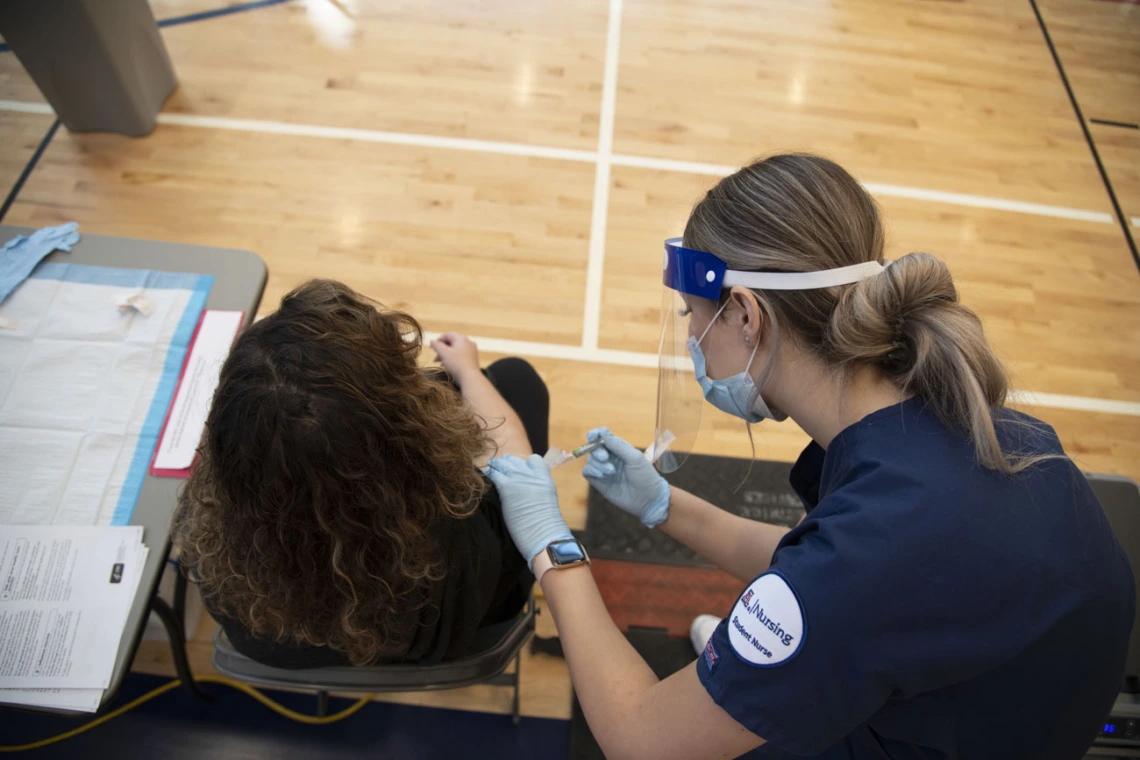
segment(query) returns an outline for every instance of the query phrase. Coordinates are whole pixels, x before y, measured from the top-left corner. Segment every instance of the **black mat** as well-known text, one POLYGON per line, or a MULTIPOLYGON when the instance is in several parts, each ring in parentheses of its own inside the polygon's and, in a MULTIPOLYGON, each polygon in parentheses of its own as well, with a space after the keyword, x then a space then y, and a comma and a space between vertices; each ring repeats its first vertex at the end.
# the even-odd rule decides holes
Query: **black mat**
MULTIPOLYGON (((747 518, 792 527, 798 522, 805 511, 788 482, 791 463, 756 461, 749 472, 750 460, 735 458, 693 454, 681 469, 665 478, 670 482, 724 509, 747 518)), ((658 530, 647 529, 635 518, 608 503, 602 495, 591 487, 588 496, 587 530, 576 532, 594 558, 704 567, 714 567, 701 557, 658 530)), ((1135 481, 1119 476, 1086 473, 1087 480, 1101 502, 1123 545, 1136 565, 1140 567, 1140 489, 1135 481)), ((1139 654, 1136 667, 1140 670, 1139 654)))
MULTIPOLYGON (((664 629, 631 628, 625 636, 646 661, 660 680, 683 668, 696 659, 690 641, 686 639, 670 638, 664 629)), ((590 731, 580 706, 575 695, 572 708, 569 760, 604 760, 605 757, 590 731)))
MULTIPOLYGON (((693 454, 679 470, 666 478, 669 482, 722 508, 748 518, 790 527, 795 525, 804 514, 804 507, 787 482, 791 463, 763 461, 693 454)), ((601 494, 591 487, 588 498, 587 528, 579 537, 595 558, 691 566, 712 567, 710 563, 658 530, 647 529, 635 518, 608 503, 601 494)))

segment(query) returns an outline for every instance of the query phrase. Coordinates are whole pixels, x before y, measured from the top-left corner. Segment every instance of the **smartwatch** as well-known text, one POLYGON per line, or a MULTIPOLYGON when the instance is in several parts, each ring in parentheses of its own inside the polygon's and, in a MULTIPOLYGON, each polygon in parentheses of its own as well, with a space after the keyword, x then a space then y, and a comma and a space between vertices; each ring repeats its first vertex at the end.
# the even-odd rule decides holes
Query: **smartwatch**
POLYGON ((589 563, 589 558, 584 548, 577 539, 566 539, 553 542, 547 546, 545 550, 534 557, 531 564, 536 581, 540 582, 544 574, 550 569, 563 569, 589 563))

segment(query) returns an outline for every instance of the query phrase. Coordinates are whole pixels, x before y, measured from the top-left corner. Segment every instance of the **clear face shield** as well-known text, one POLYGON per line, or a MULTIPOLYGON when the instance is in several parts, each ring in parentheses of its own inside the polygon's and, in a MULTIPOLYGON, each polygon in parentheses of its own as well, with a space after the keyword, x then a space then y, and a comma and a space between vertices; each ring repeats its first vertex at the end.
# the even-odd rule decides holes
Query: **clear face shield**
POLYGON ((699 428, 704 400, 701 389, 694 377, 693 365, 687 346, 689 334, 690 308, 683 294, 666 288, 663 301, 659 361, 656 425, 654 441, 646 455, 664 473, 673 472, 682 465, 693 447, 699 428))
POLYGON ((726 263, 711 253, 683 247, 681 237, 664 241, 664 291, 659 349, 659 376, 655 435, 646 455, 662 473, 670 473, 682 466, 692 450, 699 432, 702 409, 705 403, 701 387, 696 380, 689 345, 690 338, 695 342, 699 336, 690 336, 691 308, 715 312, 722 290, 737 286, 760 290, 808 290, 848 284, 881 273, 884 269, 883 264, 873 261, 835 269, 810 272, 756 272, 728 270, 726 263))
POLYGON ((692 306, 697 298, 715 303, 719 297, 726 264, 708 253, 683 248, 678 238, 665 241, 662 320, 659 350, 659 378, 655 437, 647 456, 663 474, 673 472, 683 464, 692 450, 699 430, 702 410, 705 403, 701 389, 694 376, 694 369, 688 346, 692 306))

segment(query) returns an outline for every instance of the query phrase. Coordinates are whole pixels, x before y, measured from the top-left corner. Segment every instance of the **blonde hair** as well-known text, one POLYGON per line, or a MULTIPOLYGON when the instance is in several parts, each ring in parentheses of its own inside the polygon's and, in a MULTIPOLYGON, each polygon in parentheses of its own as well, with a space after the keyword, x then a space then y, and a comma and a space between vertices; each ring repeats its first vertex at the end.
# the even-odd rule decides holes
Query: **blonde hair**
MULTIPOLYGON (((994 410, 1004 406, 1009 388, 1007 374, 986 339, 978 315, 961 303, 949 271, 943 261, 927 253, 911 253, 890 264, 883 273, 851 285, 804 291, 754 291, 768 315, 828 365, 848 375, 853 370, 872 366, 905 394, 919 396, 947 428, 963 432, 971 439, 979 464, 1004 473, 1018 472, 1046 457, 1021 455, 1004 451, 995 430, 994 410)), ((686 246, 713 252, 734 270, 800 272, 835 268, 882 259, 885 233, 878 209, 870 195, 850 174, 830 160, 808 154, 783 154, 756 162, 717 183, 694 208, 683 234, 686 246)))

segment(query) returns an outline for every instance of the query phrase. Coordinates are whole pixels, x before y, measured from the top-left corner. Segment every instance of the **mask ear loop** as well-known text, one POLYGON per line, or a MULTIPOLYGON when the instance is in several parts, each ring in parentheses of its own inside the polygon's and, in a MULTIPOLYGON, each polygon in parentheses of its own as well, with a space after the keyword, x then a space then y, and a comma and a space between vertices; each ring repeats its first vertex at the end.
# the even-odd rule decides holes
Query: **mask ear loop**
MULTIPOLYGON (((760 398, 762 389, 770 377, 770 371, 773 365, 779 340, 779 328, 770 308, 764 300, 752 293, 767 320, 772 327, 772 347, 760 375, 760 382, 754 382, 754 391, 749 403, 750 411, 755 405, 756 401, 760 398)), ((752 423, 746 421, 746 429, 750 443, 751 453, 748 470, 734 491, 735 494, 746 484, 750 476, 756 460, 755 444, 752 432, 752 423)), ((753 356, 758 348, 760 339, 758 330, 753 356)))
MULTIPOLYGON (((729 301, 727 299, 710 321, 706 328, 697 341, 698 346, 702 343, 716 320, 728 305, 729 301)), ((759 347, 759 336, 757 336, 757 340, 744 371, 748 373, 759 347)), ((774 352, 769 357, 764 369, 764 373, 770 368, 774 352)), ((755 403, 756 398, 759 394, 758 390, 752 397, 749 402, 750 409, 755 403)), ((765 316, 770 319, 766 312, 765 316)))
MULTIPOLYGON (((758 350, 760 340, 757 339, 752 352, 749 360, 744 370, 745 373, 748 373, 750 369, 752 363, 758 350)), ((754 404, 755 400, 754 398, 750 400, 750 406, 754 404)))
MULTIPOLYGON (((775 341, 778 337, 778 329, 769 309, 765 302, 750 291, 753 296, 764 317, 773 327, 773 348, 770 352, 760 376, 765 384, 775 356, 775 341)), ((745 370, 746 374, 750 369, 760 342, 760 329, 755 336, 756 343, 745 370)), ((749 404, 750 410, 753 406, 762 389, 761 384, 753 382, 755 390, 749 404)))
MULTIPOLYGON (((770 377, 770 371, 773 366, 779 339, 779 330, 777 321, 774 318, 769 306, 761 299, 756 296, 758 305, 764 313, 764 317, 772 327, 772 347, 760 375, 760 382, 754 383, 756 390, 756 396, 759 396, 770 377)), ((757 336, 757 349, 759 344, 759 330, 757 336)), ((754 404, 756 399, 753 397, 750 407, 754 404)))
POLYGON ((698 347, 701 344, 713 325, 727 306, 729 302, 727 299, 724 304, 718 310, 703 332, 697 342, 698 347))

